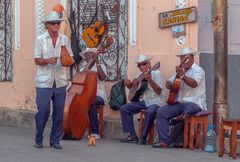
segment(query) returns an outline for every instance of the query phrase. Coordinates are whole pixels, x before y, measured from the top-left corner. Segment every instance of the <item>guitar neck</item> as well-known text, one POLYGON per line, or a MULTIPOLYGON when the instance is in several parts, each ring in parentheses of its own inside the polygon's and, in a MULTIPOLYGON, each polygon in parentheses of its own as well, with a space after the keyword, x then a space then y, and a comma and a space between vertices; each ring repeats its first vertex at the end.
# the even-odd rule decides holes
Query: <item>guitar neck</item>
POLYGON ((94 64, 95 64, 95 59, 93 58, 98 57, 98 55, 102 53, 113 44, 113 38, 111 37, 105 37, 107 38, 103 38, 105 39, 103 40, 101 45, 100 46, 100 47, 97 52, 96 52, 94 57, 90 60, 85 69, 91 69, 94 64))
POLYGON ((92 58, 88 64, 87 63, 86 69, 91 69, 94 64, 95 64, 95 60, 93 59, 92 58))
MULTIPOLYGON (((158 69, 160 66, 160 62, 157 63, 152 67, 150 69, 147 73, 149 74, 154 70, 158 69)), ((141 73, 138 78, 139 81, 142 81, 144 78, 144 73, 141 73)))

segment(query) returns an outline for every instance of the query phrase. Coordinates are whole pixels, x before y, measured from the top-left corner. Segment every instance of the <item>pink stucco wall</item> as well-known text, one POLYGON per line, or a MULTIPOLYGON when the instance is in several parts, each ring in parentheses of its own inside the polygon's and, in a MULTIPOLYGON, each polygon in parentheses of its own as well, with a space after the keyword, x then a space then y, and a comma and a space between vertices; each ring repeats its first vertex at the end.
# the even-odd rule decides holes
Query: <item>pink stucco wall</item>
MULTIPOLYGON (((19 50, 15 50, 13 47, 13 82, 0 82, 0 87, 1 91, 0 96, 0 107, 3 107, 13 109, 20 109, 35 110, 36 106, 35 105, 35 93, 34 82, 33 82, 35 74, 35 66, 33 56, 35 36, 35 21, 36 23, 35 17, 36 13, 35 8, 35 1, 21 1, 20 6, 20 12, 21 16, 20 20, 21 30, 21 45, 19 50)), ((51 10, 54 3, 59 1, 45 0, 45 6, 44 4, 45 12, 46 13, 51 10)), ((13 3, 14 6, 14 0, 13 3)))
MULTIPOLYGON (((172 37, 171 28, 167 28, 161 29, 158 26, 158 13, 163 12, 169 11, 175 9, 175 0, 168 1, 162 0, 150 0, 152 1, 139 0, 138 3, 138 38, 136 46, 129 46, 128 63, 128 73, 130 78, 135 76, 136 72, 133 67, 136 67, 132 60, 136 57, 137 53, 145 53, 153 57, 153 64, 159 61, 161 62, 161 70, 166 80, 171 74, 174 70, 174 68, 178 63, 178 58, 174 55, 181 51, 182 47, 188 46, 195 50, 197 50, 198 37, 197 32, 198 34, 198 27, 197 23, 191 23, 186 25, 186 34, 187 42, 182 46, 178 46, 176 42, 172 37)), ((198 2, 197 0, 192 0, 188 2, 187 6, 197 6, 198 2)))
MULTIPOLYGON (((174 70, 174 66, 178 64, 178 60, 175 56, 176 53, 180 52, 181 48, 172 37, 170 28, 160 29, 158 26, 158 13, 175 9, 175 1, 173 0, 168 1, 164 0, 153 0, 149 1, 145 0, 138 0, 138 28, 137 37, 138 37, 136 46, 129 46, 128 51, 128 78, 133 79, 138 70, 133 62, 133 61, 139 53, 145 53, 153 57, 153 64, 159 61, 161 62, 161 71, 167 79, 174 70)), ((1 91, 0 96, 0 107, 5 107, 11 109, 19 109, 36 110, 35 101, 35 90, 34 86, 35 66, 33 57, 35 36, 35 11, 35 1, 27 0, 21 2, 21 45, 20 50, 13 50, 13 82, 0 82, 0 87, 1 91)), ((187 41, 183 46, 189 46, 195 50, 197 50, 197 35, 198 27, 197 23, 192 23, 187 25, 187 41)), ((60 1, 45 0, 44 11, 45 15, 51 10, 53 5, 60 1)), ((192 0, 188 2, 188 6, 197 6, 197 0, 192 0)), ((107 109, 106 114, 118 114, 107 109)), ((108 95, 110 90, 110 86, 107 86, 108 95)), ((112 83, 105 83, 108 85, 112 83)))

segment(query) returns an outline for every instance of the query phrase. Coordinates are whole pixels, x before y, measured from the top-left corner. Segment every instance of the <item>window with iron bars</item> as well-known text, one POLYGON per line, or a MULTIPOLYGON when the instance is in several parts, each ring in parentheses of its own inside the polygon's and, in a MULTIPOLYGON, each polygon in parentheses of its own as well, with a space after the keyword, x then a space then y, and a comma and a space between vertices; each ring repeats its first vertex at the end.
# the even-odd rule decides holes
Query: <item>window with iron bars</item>
POLYGON ((9 81, 13 80, 12 79, 12 1, 10 0, 0 0, 0 82, 9 81))
POLYGON ((128 45, 127 38, 127 13, 128 5, 127 7, 128 1, 126 0, 69 0, 70 12, 72 14, 74 14, 74 19, 76 26, 76 34, 79 39, 81 51, 85 50, 87 46, 85 42, 83 41, 82 36, 83 31, 87 28, 93 24, 98 20, 103 21, 105 20, 107 25, 107 32, 104 34, 114 38, 114 42, 103 54, 99 55, 100 61, 102 65, 106 67, 107 71, 107 80, 114 81, 119 80, 125 78, 127 66, 127 49, 128 45))

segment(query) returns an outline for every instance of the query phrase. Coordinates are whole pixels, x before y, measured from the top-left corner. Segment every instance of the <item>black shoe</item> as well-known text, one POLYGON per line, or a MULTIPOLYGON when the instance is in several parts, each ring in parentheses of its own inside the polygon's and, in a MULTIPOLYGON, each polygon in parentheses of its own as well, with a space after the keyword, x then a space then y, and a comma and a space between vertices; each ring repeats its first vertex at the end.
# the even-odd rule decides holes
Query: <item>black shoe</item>
POLYGON ((174 143, 173 146, 174 144, 174 148, 183 148, 183 143, 174 143))
POLYGON ((36 143, 34 146, 34 147, 39 149, 43 148, 43 144, 41 143, 36 143))
POLYGON ((140 143, 140 144, 145 145, 146 145, 146 137, 142 137, 140 143))
POLYGON ((130 135, 125 139, 123 139, 119 142, 126 143, 138 143, 138 139, 139 140, 137 136, 131 137, 130 135))
POLYGON ((59 144, 50 144, 50 147, 57 149, 62 149, 62 146, 59 144))
POLYGON ((69 134, 65 134, 62 138, 64 140, 77 140, 73 135, 69 134))

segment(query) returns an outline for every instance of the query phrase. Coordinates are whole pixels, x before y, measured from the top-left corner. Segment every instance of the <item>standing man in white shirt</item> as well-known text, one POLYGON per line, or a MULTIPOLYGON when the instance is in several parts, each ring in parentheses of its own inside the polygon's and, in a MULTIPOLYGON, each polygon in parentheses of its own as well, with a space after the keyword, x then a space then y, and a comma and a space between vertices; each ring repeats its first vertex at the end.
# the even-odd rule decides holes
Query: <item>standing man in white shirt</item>
POLYGON ((198 65, 194 61, 194 55, 198 54, 197 52, 193 52, 189 47, 185 47, 180 54, 176 55, 180 58, 181 66, 176 66, 176 71, 174 75, 166 82, 166 88, 171 89, 174 82, 176 78, 181 79, 181 83, 179 91, 177 95, 176 102, 170 105, 166 105, 162 107, 157 110, 157 130, 160 141, 158 143, 154 143, 152 147, 157 148, 165 148, 170 147, 171 142, 169 136, 169 121, 173 118, 178 116, 182 118, 195 114, 203 110, 206 110, 206 98, 205 77, 205 73, 203 69, 198 65))
POLYGON ((36 124, 35 147, 38 148, 43 148, 43 134, 46 123, 47 123, 50 112, 50 101, 52 100, 53 105, 52 122, 52 127, 50 137, 50 147, 57 149, 62 149, 60 143, 60 139, 62 126, 63 116, 63 112, 65 101, 66 94, 67 76, 67 69, 61 65, 60 58, 61 46, 65 45, 67 49, 71 56, 73 56, 70 44, 70 40, 64 35, 59 32, 60 24, 62 20, 59 16, 56 11, 51 11, 47 16, 44 21, 45 27, 47 31, 38 37, 37 36, 34 55, 35 61, 36 66, 37 64, 37 70, 35 78, 36 94, 36 102, 38 111, 35 116, 36 124))

